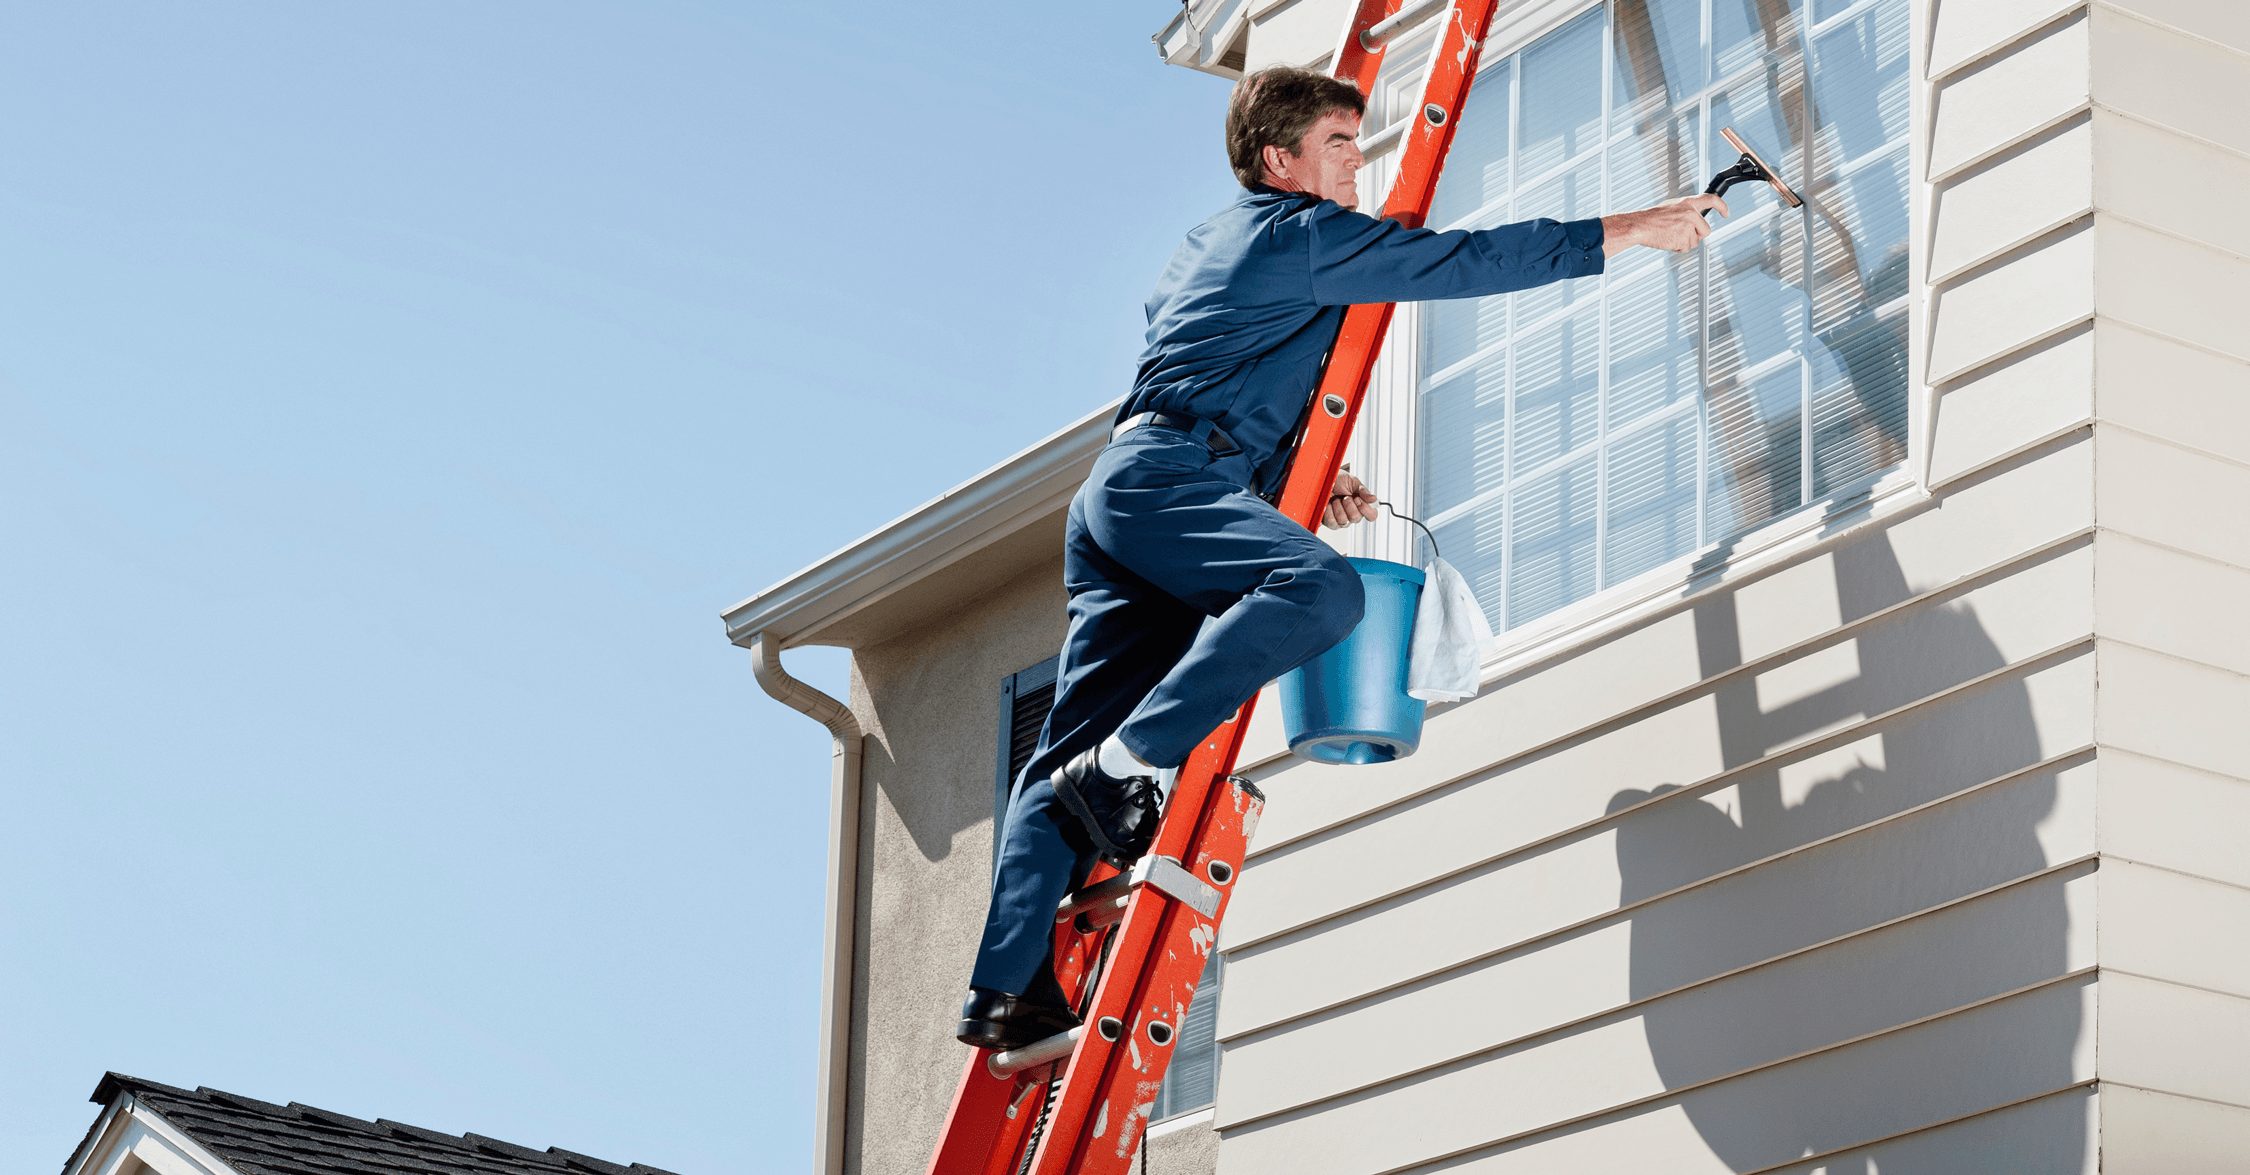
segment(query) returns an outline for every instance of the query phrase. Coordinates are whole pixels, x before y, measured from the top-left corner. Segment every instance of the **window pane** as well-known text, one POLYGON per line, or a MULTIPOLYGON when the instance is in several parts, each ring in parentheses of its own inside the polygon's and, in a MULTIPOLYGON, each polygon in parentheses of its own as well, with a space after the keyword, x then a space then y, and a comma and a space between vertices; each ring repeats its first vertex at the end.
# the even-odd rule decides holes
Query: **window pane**
POLYGON ((1733 534, 1793 510, 1801 503, 1801 465, 1802 377, 1799 364, 1792 362, 1756 381, 1713 392, 1704 405, 1710 439, 1708 506, 1710 532, 1715 535, 1733 534))
MULTIPOLYGON (((1674 117, 1647 120, 1627 137, 1612 144, 1608 153, 1610 202, 1607 208, 1595 211, 1632 211, 1704 190, 1712 170, 1699 160, 1700 118, 1693 109, 1674 117)), ((1606 268, 1613 278, 1662 264, 1666 256, 1658 250, 1634 249, 1610 258, 1606 268)))
POLYGON ((1591 306, 1554 320, 1515 342, 1513 461, 1517 476, 1594 441, 1599 391, 1599 306, 1591 306))
POLYGON ((1798 352, 1802 346, 1809 306, 1802 284, 1802 220, 1800 215, 1768 215, 1762 221, 1707 240, 1704 249, 1710 280, 1708 379, 1715 385, 1732 383, 1783 357, 1798 352))
POLYGON ((1214 950, 1207 963, 1176 1039, 1175 1052, 1167 1070, 1150 1116, 1151 1121, 1177 1116, 1214 1104, 1218 1062, 1215 1024, 1222 983, 1222 957, 1214 950))
POLYGON ((1504 499, 1496 497, 1432 528, 1445 559, 1459 571, 1486 612, 1488 619, 1496 632, 1504 627, 1505 621, 1500 606, 1503 600, 1504 499))
MULTIPOLYGON (((1602 82, 1603 11, 1598 7, 1527 48, 1521 56, 1522 83, 1521 142, 1517 150, 1520 174, 1533 177, 1598 144, 1603 108, 1602 82)), ((1528 215, 1519 209, 1518 220, 1528 215)))
POLYGON ((1487 71, 1475 93, 1493 115, 1456 142, 1442 201, 1448 222, 1578 218, 1648 206, 1703 189, 1710 174, 1739 156, 1718 132, 1731 126, 1808 201, 1787 209, 1769 185, 1736 186, 1707 246, 1683 257, 1636 249, 1610 259, 1603 276, 1485 300, 1426 306, 1422 313, 1419 489, 1449 557, 1468 577, 1498 629, 1520 623, 1802 507, 1809 495, 1851 494, 1903 459, 1906 444, 1909 10, 1904 0, 1589 0, 1580 16, 1487 71), (1808 3, 1826 23, 1812 33, 1808 3))
POLYGON ((1697 492, 1695 415, 1688 411, 1668 421, 1637 431, 1612 444, 1607 451, 1607 492, 1605 502, 1605 577, 1610 583, 1627 578, 1692 551, 1697 544, 1696 508, 1697 492))
POLYGON ((1902 148, 1862 163, 1840 179, 1816 185, 1807 196, 1812 211, 1813 267, 1816 288, 1815 329, 1825 329, 1826 322, 1862 307, 1877 308, 1907 293, 1908 266, 1907 155, 1902 148))
POLYGON ((1590 459, 1532 481, 1513 495, 1513 523, 1509 554, 1507 614, 1510 625, 1520 625, 1592 593, 1595 583, 1596 470, 1590 459))
MULTIPOLYGON (((1723 138, 1722 130, 1731 126, 1770 166, 1778 169, 1786 182, 1802 184, 1802 62, 1774 62, 1729 86, 1713 98, 1706 136, 1707 158, 1713 171, 1732 165, 1741 155, 1723 138)), ((1739 222, 1747 215, 1780 204, 1779 196, 1769 184, 1744 182, 1726 192, 1730 221, 1739 222)))
POLYGON ((1700 261, 1693 256, 1673 257, 1631 279, 1614 283, 1607 299, 1609 387, 1605 427, 1615 430, 1659 409, 1696 395, 1702 387, 1700 364, 1700 261))
POLYGON ((1908 403, 1904 392, 1907 356, 1907 315, 1902 304, 1885 315, 1864 310, 1822 333, 1813 356, 1813 415, 1814 494, 1821 496, 1848 489, 1905 459, 1908 403))
POLYGON ((1423 370, 1433 376, 1506 337, 1508 296, 1503 294, 1481 298, 1432 301, 1422 305, 1423 327, 1423 370))
MULTIPOLYGON (((1566 221, 1600 215, 1602 158, 1593 154, 1578 164, 1536 182, 1518 192, 1512 219, 1519 221, 1543 217, 1566 221)), ((1553 283, 1512 294, 1512 312, 1519 324, 1536 319, 1568 305, 1595 297, 1601 288, 1598 281, 1582 280, 1553 283)))
POLYGON ((1819 173, 1826 175, 1893 144, 1906 142, 1909 95, 1908 86, 1909 18, 1905 6, 1893 3, 1874 7, 1821 34, 1815 42, 1812 77, 1819 173))
POLYGON ((1798 14, 1802 6, 1798 0, 1711 0, 1714 76, 1723 79, 1768 53, 1784 53, 1794 50, 1798 37, 1798 14))
POLYGON ((1419 430, 1423 454, 1418 502, 1422 511, 1437 515, 1500 483, 1505 475, 1504 422, 1505 354, 1484 361, 1422 395, 1419 430))
POLYGON ((1615 42, 1612 131, 1618 131, 1667 114, 1672 105, 1689 98, 1704 85, 1700 0, 1617 0, 1615 42))
POLYGON ((1450 227, 1463 222, 1484 205, 1507 197, 1511 175, 1509 65, 1505 62, 1483 70, 1471 87, 1433 195, 1432 210, 1425 223, 1433 227, 1450 227))

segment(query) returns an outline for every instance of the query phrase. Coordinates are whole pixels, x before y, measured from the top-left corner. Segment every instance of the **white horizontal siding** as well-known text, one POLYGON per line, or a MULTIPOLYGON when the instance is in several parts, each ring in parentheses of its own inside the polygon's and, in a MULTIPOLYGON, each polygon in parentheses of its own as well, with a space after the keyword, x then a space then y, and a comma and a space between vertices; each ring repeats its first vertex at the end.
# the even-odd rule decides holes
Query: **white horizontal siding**
POLYGON ((1932 11, 1927 73, 1931 78, 1944 78, 1986 59, 2030 30, 2039 28, 2081 8, 2084 0, 1976 0, 1970 3, 1937 4, 1932 11))
POLYGON ((2243 1155, 2250 1154, 2250 1110, 2106 1082, 2100 1085, 2101 1126, 2104 1143, 2104 1175, 2182 1175, 2205 1172, 2225 1172, 2239 1169, 2243 1155))
POLYGON ((2101 986, 2101 1013, 2098 1031, 2102 1078, 2127 1085, 2237 1106, 2250 1106, 2250 1067, 2241 1062, 2250 1052, 2250 999, 2116 971, 2104 971, 2101 986))
MULTIPOLYGON (((1846 744, 1792 765, 1825 739, 2083 638, 2092 624, 2092 552, 2083 546, 2051 555, 1929 606, 1911 609, 1714 691, 1704 692, 1633 723, 1406 808, 1388 811, 1371 826, 1334 833, 1257 864, 1245 878, 1229 926, 1245 985, 1276 951, 1264 938, 1366 906, 1346 927, 1323 922, 1314 943, 1292 953, 1290 966, 1334 964, 1337 970, 1291 985, 1308 1007, 1324 1006, 1321 989, 1349 992, 1362 978, 1404 979, 1478 944, 1361 953, 1404 925, 1490 906, 1483 923, 1541 933, 1606 910, 1617 885, 1615 842, 1630 817, 1537 847, 1536 854, 1518 860, 1525 825, 1510 814, 1509 799, 1573 797, 1582 819, 1657 803, 1656 790, 1691 786, 1730 811, 1755 806, 1734 793, 1764 788, 1794 806, 1815 786, 1847 775, 1855 765, 1878 768, 1883 751, 1846 744), (1737 780, 1724 777, 1753 763, 1768 769, 1737 780), (1513 890, 1533 885, 1550 898, 1535 902, 1513 890)), ((2032 755, 2004 771, 2091 744, 2091 730, 2081 725, 2048 748, 2033 728, 2014 746, 1918 769, 1951 772, 1988 756, 2032 755)), ((1222 1033, 1262 1023, 1253 999, 1231 1000, 1222 1033)), ((1837 829, 1798 823, 1791 834, 1807 840, 1837 829)))
POLYGON ((1933 221, 1928 266, 1931 280, 1941 283, 2022 243, 2080 219, 2093 209, 2094 126, 2090 115, 2081 115, 2040 137, 2023 143, 1943 185, 1933 221))
POLYGON ((2100 874, 2100 922, 2103 966, 2250 1000, 2250 933, 2250 888, 2122 859, 2106 860, 2100 874))
POLYGON ((2094 987, 2089 977, 2078 976, 1724 1080, 1695 1086, 1532 1133, 1461 1145, 1481 1133, 1477 1125, 1517 1100, 1542 1096, 1532 1086, 1510 1088, 1501 1099, 1416 1107, 1370 1098, 1320 1112, 1314 1134, 1273 1129, 1227 1136, 1220 1153, 1219 1172, 1448 1170, 1503 1175, 1572 1171, 1663 1171, 1675 1175, 1751 1171, 1861 1144, 2076 1085, 2092 1077, 2093 1037, 2080 1026, 2092 1023, 2094 987), (1423 1150, 1448 1154, 1443 1163, 1398 1166, 1393 1160, 1423 1150))
MULTIPOLYGON (((1985 1156, 1952 1169, 2081 1172, 2094 1164, 2093 931, 2097 925, 2094 415, 2099 357, 2095 268, 2102 246, 2093 175, 2104 111, 2092 110, 2091 14, 2057 0, 1994 0, 1931 9, 1919 155, 1926 294, 1920 353, 1937 395, 1924 435, 1937 495, 1930 503, 1764 572, 1739 578, 1502 678, 1476 699, 1432 713, 1420 752, 1399 764, 1345 769, 1267 761, 1256 772, 1274 797, 1225 928, 1231 984, 1221 1015, 1220 1170, 1733 1171, 1945 1167, 1938 1156, 1985 1156)), ((1270 710, 1250 734, 1256 749, 1279 746, 1270 710)), ((2191 422, 2207 408, 2161 408, 2191 422)))
POLYGON ((2243 53, 2250 53, 2250 7, 2233 0, 2104 0, 2105 5, 2192 36, 2209 40, 2243 53))
POLYGON ((2177 237, 2190 239, 2239 256, 2250 256, 2250 221, 2241 216, 2241 199, 2250 189, 2250 157, 2207 144, 2142 119, 2103 108, 2093 112, 2090 125, 2100 147, 2091 174, 2091 198, 2103 211, 2177 237))
POLYGON ((2096 235, 2088 219, 2023 247, 1938 288, 1933 302, 1928 371, 1933 382, 1943 383, 2000 359, 2090 318, 2094 312, 2094 274, 2096 235))
MULTIPOLYGON (((1242 1085, 1228 1094, 1229 1125, 1384 1086, 1453 1063, 1525 1048, 1547 1035, 1572 1039, 1627 1024, 1649 1036, 1627 1067, 1645 1063, 1658 1036, 1674 1036, 1656 1049, 1675 1050, 1682 1027, 1701 1023, 1724 1035, 1669 1061, 1667 1079, 1692 1071, 1724 1073, 1945 1010, 2092 964, 2092 881, 2084 867, 1981 887, 1993 874, 1956 878, 1952 887, 1968 895, 1887 921, 1874 902, 1775 931, 1764 948, 1775 961, 1732 970, 1739 956, 1710 957, 1733 945, 1744 902, 1785 906, 1791 899, 1776 886, 1805 879, 1805 868, 1788 870, 1702 899, 1656 903, 1533 950, 1513 953, 1229 1048, 1226 1078, 1242 1085), (1688 952, 1649 962, 1656 944, 1699 939, 1719 948, 1700 958, 1688 952)), ((2028 797, 1996 794, 1989 809, 1962 808, 1963 829, 2028 797)), ((1876 854, 1899 851, 1898 834, 1850 850, 1876 854)), ((2055 774, 2026 785, 2026 792, 2061 787, 2055 774)), ((1881 884, 1859 869, 1835 876, 1881 884)), ((1538 1066, 1560 1063, 1552 1052, 1529 1058, 1538 1066)), ((2082 788, 2090 777, 2082 769, 2067 785, 2082 788)))
POLYGON ((2099 217, 2094 264, 2101 276, 2096 305, 2105 317, 2237 359, 2250 359, 2250 333, 2244 330, 2241 308, 2250 302, 2250 259, 2114 218, 2099 217))
POLYGON ((2199 349, 2109 320, 2100 320, 2094 325, 2098 412, 2104 422, 2118 424, 2183 449, 2250 466, 2250 363, 2199 349))
MULTIPOLYGON (((2124 429, 2103 429, 2096 444, 2102 473, 2097 493, 2100 522, 2107 529, 2237 567, 2250 567, 2250 526, 2225 524, 2240 520, 2233 508, 2250 499, 2250 466, 2202 455, 2159 439, 2124 429)), ((2204 388, 2206 397, 2228 394, 2227 388, 2204 388)))
MULTIPOLYGON (((2235 152, 2250 153, 2250 119, 2243 119, 2240 96, 2250 91, 2250 54, 2141 19, 2119 7, 2101 4, 2092 11, 2091 98, 2100 105, 2235 152)), ((2182 4, 2180 10, 2200 7, 2182 4)))
POLYGON ((2027 38, 2000 48, 1974 66, 1947 77, 1935 87, 1930 123, 1928 168, 1932 178, 1940 179, 1976 164, 2067 119, 2086 107, 2090 96, 2088 22, 2082 15, 2050 25, 2027 38))
POLYGON ((1928 470, 1932 487, 1940 489, 2048 440, 2084 426, 2093 414, 2096 344, 2090 324, 2068 331, 1946 386, 1936 404, 1937 420, 1928 470))
POLYGON ((2250 854, 2243 851, 2243 829, 2250 829, 2250 783, 2106 746, 2101 752, 2104 785, 2100 793, 2098 824, 2102 853, 2250 888, 2250 854))
POLYGON ((2105 1124, 2106 1100, 2097 1108, 2095 1086, 2083 1085, 1815 1159, 1769 1170, 1765 1175, 1868 1175, 1872 1172, 1910 1172, 1919 1175, 2071 1175, 2086 1169, 2088 1158, 2096 1153, 2105 1124))
MULTIPOLYGON (((1367 815, 1610 727, 1627 729, 1695 692, 1709 692, 1709 679, 1787 657, 1804 645, 1832 641, 1850 597, 1855 621, 1995 568, 2085 531, 2092 523, 2091 446, 2073 444, 1949 493, 1943 507, 1899 519, 1882 530, 1880 558, 1896 564, 1893 587, 1860 572, 1872 549, 1825 551, 1737 585, 1727 593, 1738 652, 1710 665, 1699 628, 1716 614, 1687 605, 1619 632, 1569 657, 1500 681, 1474 701, 1432 713, 1417 755, 1395 764, 1335 768, 1283 759, 1254 775, 1279 789, 1258 830, 1253 863, 1295 842, 1351 824, 1367 815)), ((1549 835, 1604 816, 1609 789, 1558 798, 1540 789, 1518 789, 1502 809, 1509 827, 1549 835)), ((1289 916, 1261 912, 1264 901, 1288 901, 1285 888, 1248 878, 1226 921, 1229 943, 1266 934, 1289 916)), ((1661 756, 1674 782, 1703 777, 1725 765, 1696 767, 1713 730, 1705 721, 1703 751, 1666 732, 1645 755, 1661 756)), ((1382 853, 1362 853, 1365 868, 1382 868, 1391 862, 1382 853)))

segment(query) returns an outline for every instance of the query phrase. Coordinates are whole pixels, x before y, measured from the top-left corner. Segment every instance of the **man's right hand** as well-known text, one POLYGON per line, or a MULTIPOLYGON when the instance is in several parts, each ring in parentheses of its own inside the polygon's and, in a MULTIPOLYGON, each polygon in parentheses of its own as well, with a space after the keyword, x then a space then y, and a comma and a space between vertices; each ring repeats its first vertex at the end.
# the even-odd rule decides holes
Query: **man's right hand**
POLYGON ((1674 252, 1685 252, 1694 248, 1712 229, 1703 214, 1708 210, 1717 210, 1723 217, 1729 213, 1725 202, 1716 195, 1696 195, 1640 211, 1602 217, 1605 256, 1613 256, 1627 248, 1642 245, 1674 252))

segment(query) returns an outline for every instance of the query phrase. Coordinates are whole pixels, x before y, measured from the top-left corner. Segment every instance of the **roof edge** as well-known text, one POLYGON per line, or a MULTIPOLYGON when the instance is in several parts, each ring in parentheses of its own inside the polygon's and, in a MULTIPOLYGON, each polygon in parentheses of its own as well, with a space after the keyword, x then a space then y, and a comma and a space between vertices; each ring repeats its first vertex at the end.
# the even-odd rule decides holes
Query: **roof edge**
POLYGON ((1074 492, 1092 458, 1108 440, 1110 423, 1121 401, 1113 401, 772 586, 726 609, 722 614, 729 642, 746 647, 760 632, 774 633, 783 649, 936 572, 959 563, 1033 521, 1074 492))
POLYGON ((1245 54, 1244 36, 1248 27, 1252 0, 1184 0, 1180 9, 1152 38, 1164 62, 1229 79, 1240 78, 1245 54))

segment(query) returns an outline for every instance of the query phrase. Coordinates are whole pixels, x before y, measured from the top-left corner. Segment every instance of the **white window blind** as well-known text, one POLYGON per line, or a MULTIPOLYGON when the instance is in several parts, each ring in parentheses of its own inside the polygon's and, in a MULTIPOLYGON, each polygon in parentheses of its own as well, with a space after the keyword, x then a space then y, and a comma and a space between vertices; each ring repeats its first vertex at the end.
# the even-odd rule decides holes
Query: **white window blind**
POLYGON ((1150 1117, 1152 1123, 1214 1105, 1219 1055, 1215 1034, 1216 1013, 1221 989, 1222 956, 1214 949, 1199 981, 1150 1117))
POLYGON ((1810 504, 1855 496, 1906 455, 1907 0, 1695 0, 1608 0, 1485 69, 1473 88, 1433 204, 1433 226, 1476 227, 1540 217, 1570 219, 1638 208, 1697 191, 1736 156, 1717 131, 1731 125, 1808 198, 1805 209, 1786 209, 1767 186, 1739 185, 1728 195, 1733 212, 1699 251, 1682 257, 1639 249, 1612 259, 1605 275, 1502 296, 1424 304, 1419 321, 1418 499, 1448 558, 1467 575, 1498 630, 1522 625, 1591 594, 1810 504))

